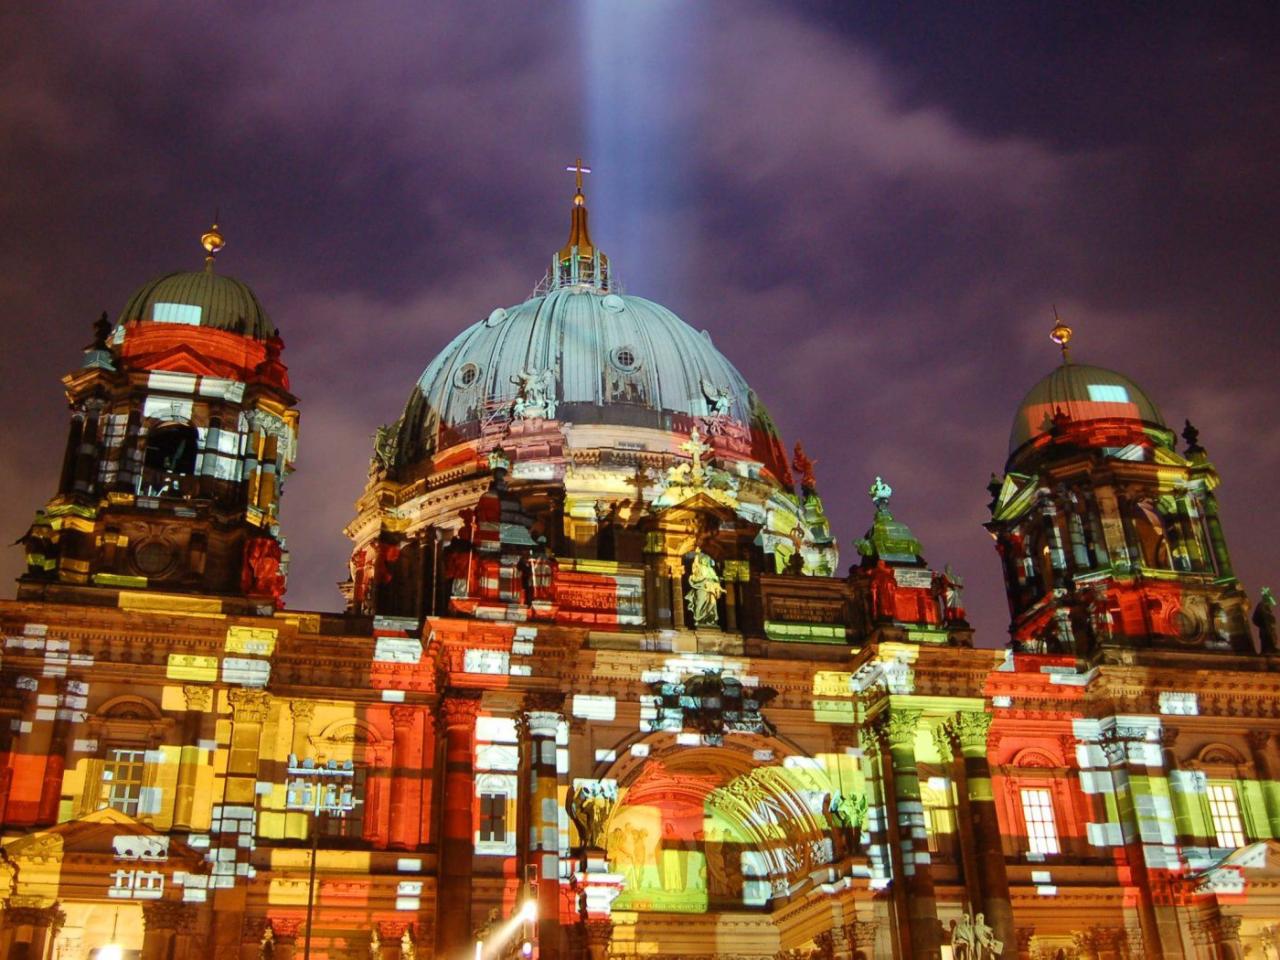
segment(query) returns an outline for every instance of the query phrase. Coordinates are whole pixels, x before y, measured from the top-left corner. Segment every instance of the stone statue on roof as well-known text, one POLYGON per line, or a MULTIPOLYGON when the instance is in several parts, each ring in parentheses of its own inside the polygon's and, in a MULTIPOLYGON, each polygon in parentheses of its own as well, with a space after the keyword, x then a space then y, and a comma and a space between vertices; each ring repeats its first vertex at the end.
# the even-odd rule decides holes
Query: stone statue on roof
POLYGON ((1277 642, 1277 633, 1275 609, 1277 601, 1271 589, 1263 586, 1260 591, 1260 599, 1252 615, 1252 621, 1258 629, 1261 653, 1266 654, 1280 653, 1280 646, 1277 642))
POLYGON ((555 374, 552 368, 537 371, 527 368, 511 378, 511 382, 517 386, 518 394, 512 408, 513 419, 554 419, 557 405, 555 397, 555 374))
POLYGON ((876 476, 868 492, 875 505, 878 510, 887 509, 890 498, 892 496, 893 490, 880 476, 876 476))
POLYGON ((709 413, 714 416, 728 416, 731 408, 732 396, 726 388, 718 386, 702 378, 701 387, 707 400, 709 413))

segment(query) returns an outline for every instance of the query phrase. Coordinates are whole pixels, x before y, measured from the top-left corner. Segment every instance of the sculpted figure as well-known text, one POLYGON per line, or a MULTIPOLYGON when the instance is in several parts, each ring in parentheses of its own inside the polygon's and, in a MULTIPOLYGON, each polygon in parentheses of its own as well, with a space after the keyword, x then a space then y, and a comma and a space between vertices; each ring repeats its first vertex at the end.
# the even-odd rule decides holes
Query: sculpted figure
POLYGON ((713 416, 727 416, 730 411, 732 398, 727 390, 710 383, 704 379, 701 384, 704 394, 707 398, 709 411, 713 416))
POLYGON ((974 919, 973 928, 973 940, 975 945, 974 956, 975 960, 994 960, 1003 952, 1003 942, 995 938, 993 928, 986 924, 983 913, 978 913, 974 919))
POLYGON ((723 595, 724 590, 711 558, 699 549, 695 551, 689 578, 689 594, 686 601, 696 626, 713 626, 718 624, 718 600, 723 595))
POLYGON ((554 419, 556 407, 554 396, 555 388, 555 375, 552 369, 537 371, 526 369, 510 379, 518 387, 518 396, 512 407, 512 414, 515 419, 554 419))
POLYGON ((1107 592, 1105 586, 1097 585, 1090 591, 1088 599, 1088 611, 1090 627, 1095 641, 1100 643, 1108 641, 1112 638, 1113 630, 1113 618, 1107 602, 1107 592))
POLYGON ((567 812, 578 827, 585 847, 603 850, 606 846, 606 826, 616 800, 616 788, 611 784, 602 784, 597 782, 585 784, 577 791, 571 794, 567 806, 567 812))
POLYGON ((943 602, 945 621, 950 622, 963 621, 966 615, 963 597, 964 582, 952 569, 948 563, 939 578, 939 584, 943 602))
POLYGON ((1277 634, 1275 608, 1277 601, 1271 590, 1264 586, 1260 592, 1260 599, 1252 615, 1252 621, 1258 630, 1261 650, 1262 654, 1272 654, 1280 652, 1280 647, 1277 642, 1277 634))

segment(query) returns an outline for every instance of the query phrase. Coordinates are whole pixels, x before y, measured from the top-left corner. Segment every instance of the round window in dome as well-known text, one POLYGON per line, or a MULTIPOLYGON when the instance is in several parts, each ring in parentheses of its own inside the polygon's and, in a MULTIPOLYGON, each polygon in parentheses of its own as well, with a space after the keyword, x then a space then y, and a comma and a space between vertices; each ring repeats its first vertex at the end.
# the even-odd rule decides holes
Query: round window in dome
POLYGON ((602 306, 607 310, 615 313, 620 312, 624 309, 625 304, 622 298, 616 294, 608 294, 603 299, 602 306))
POLYGON ((614 349, 610 357, 611 362, 615 367, 623 372, 631 373, 639 369, 641 364, 636 349, 628 344, 614 349))
POLYGON ((504 308, 499 307, 493 310, 488 316, 485 322, 488 327, 492 328, 504 322, 508 317, 508 311, 504 308))
POLYGON ((468 362, 460 366, 456 372, 454 378, 454 385, 464 389, 472 386, 480 379, 482 371, 479 365, 473 362, 468 362))

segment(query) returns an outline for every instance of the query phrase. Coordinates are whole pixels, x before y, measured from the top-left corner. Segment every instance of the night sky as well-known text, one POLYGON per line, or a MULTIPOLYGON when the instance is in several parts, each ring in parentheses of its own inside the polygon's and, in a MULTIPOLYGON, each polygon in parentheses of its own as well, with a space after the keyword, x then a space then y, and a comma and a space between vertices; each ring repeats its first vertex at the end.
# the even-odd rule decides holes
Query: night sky
MULTIPOLYGON (((286 486, 282 521, 294 559, 287 602, 294 607, 338 610, 347 549, 341 530, 364 483, 373 428, 398 416, 417 376, 454 333, 498 307, 525 300, 566 235, 572 180, 562 169, 580 154, 595 167, 587 186, 594 240, 610 254, 626 291, 660 301, 711 336, 767 403, 788 443, 804 440, 847 565, 873 511, 865 490, 878 473, 894 486, 893 512, 912 526, 933 566, 951 562, 968 582, 967 601, 982 645, 1002 645, 1008 620, 996 557, 985 530, 988 474, 1003 467, 1011 418, 1023 393, 1059 360, 1047 337, 1054 305, 1077 332, 1072 358, 1118 369, 1142 384, 1174 427, 1190 416, 1225 481, 1219 491, 1228 542, 1247 589, 1278 584, 1276 480, 1280 466, 1280 349, 1276 339, 1280 242, 1280 18, 1274 6, 1135 4, 788 4, 646 2, 622 3, 5 4, 0 16, 0 285, 5 334, 0 381, 0 530, 11 543, 54 489, 68 422, 59 377, 75 367, 103 308, 115 318, 132 292, 155 275, 202 266, 198 238, 218 208, 228 242, 218 268, 251 284, 280 328, 302 417, 299 469, 286 486)), ((21 572, 20 547, 0 558, 0 579, 21 572)))

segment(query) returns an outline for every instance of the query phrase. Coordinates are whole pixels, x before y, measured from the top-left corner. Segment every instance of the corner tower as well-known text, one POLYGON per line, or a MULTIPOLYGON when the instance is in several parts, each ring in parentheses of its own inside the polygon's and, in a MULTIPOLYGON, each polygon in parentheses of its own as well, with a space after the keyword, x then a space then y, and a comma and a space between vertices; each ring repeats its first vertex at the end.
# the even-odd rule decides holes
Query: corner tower
POLYGON ((295 460, 298 420, 278 333, 250 287, 215 271, 215 259, 225 242, 216 224, 200 238, 206 252, 204 270, 167 274, 142 286, 128 302, 114 327, 103 313, 80 368, 63 379, 72 417, 58 489, 26 534, 27 573, 21 578, 20 597, 75 598, 75 588, 148 588, 246 598, 280 606, 288 560, 277 519, 282 485, 295 460))
POLYGON ((1121 373, 1069 361, 1070 328, 1059 319, 1050 336, 1062 349, 1063 363, 1032 387, 1020 405, 1013 423, 1004 477, 992 477, 992 520, 987 524, 1001 557, 1010 609, 1014 651, 1067 654, 1094 661, 1129 658, 1135 650, 1253 652, 1246 621, 1246 598, 1235 576, 1219 520, 1215 492, 1220 479, 1189 422, 1183 434, 1186 443, 1181 453, 1157 406, 1139 386, 1121 373))

